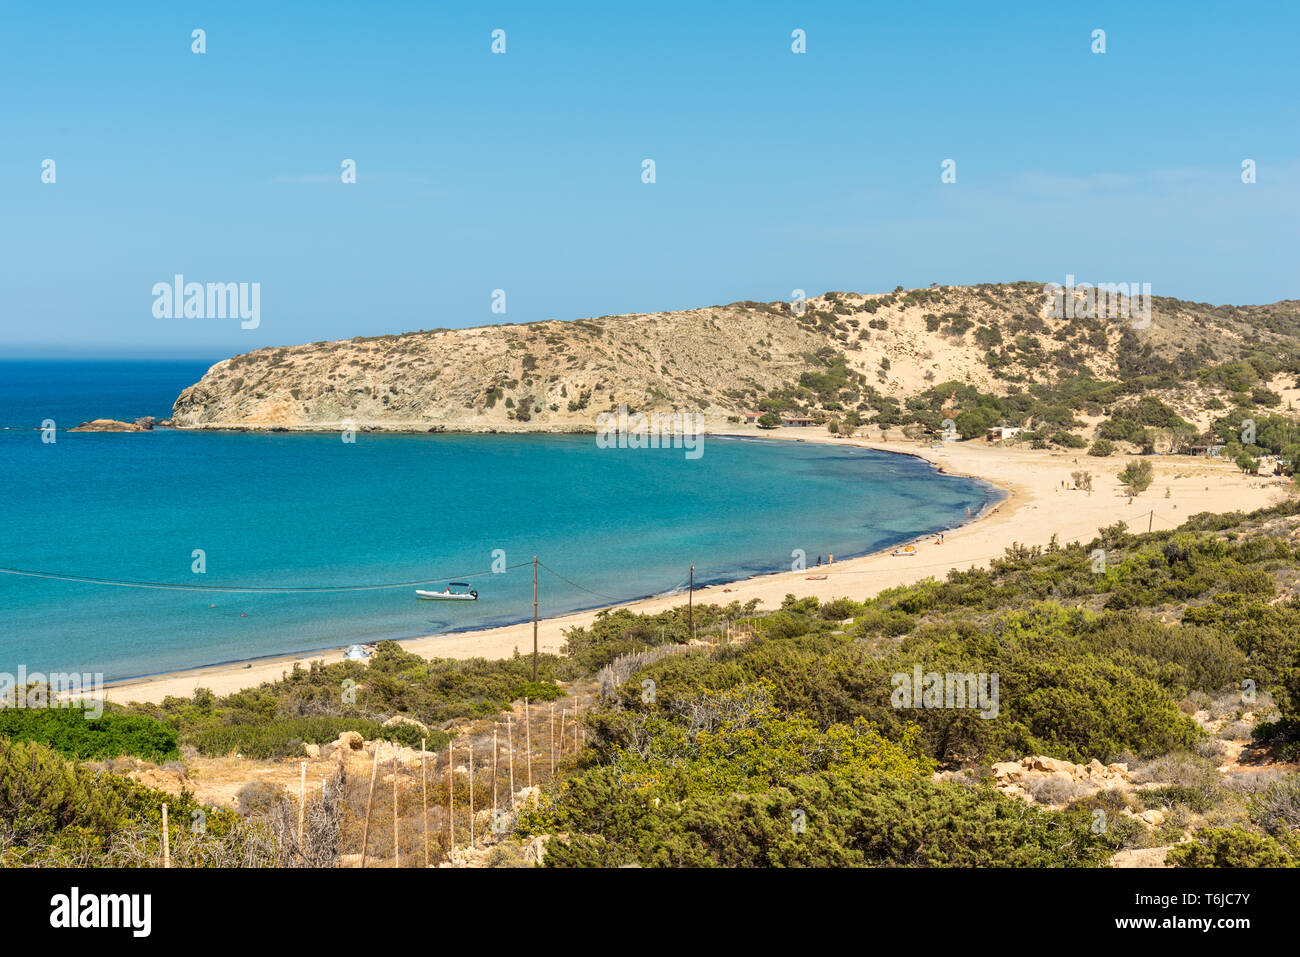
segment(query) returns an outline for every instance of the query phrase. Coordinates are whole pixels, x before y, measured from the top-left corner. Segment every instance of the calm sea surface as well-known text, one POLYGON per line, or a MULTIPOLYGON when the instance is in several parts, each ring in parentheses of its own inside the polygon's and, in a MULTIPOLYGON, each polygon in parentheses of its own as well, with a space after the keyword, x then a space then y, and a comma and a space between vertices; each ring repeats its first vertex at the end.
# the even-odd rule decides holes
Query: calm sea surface
POLYGON ((477 603, 419 602, 412 587, 329 594, 263 594, 186 592, 0 576, 0 671, 98 671, 110 679, 261 656, 304 652, 369 640, 422 636, 531 618, 531 568, 491 573, 495 553, 513 566, 535 555, 571 582, 541 573, 541 613, 547 616, 681 588, 693 561, 698 585, 790 568, 792 550, 847 558, 954 525, 986 506, 998 494, 984 483, 942 475, 912 457, 802 443, 705 437, 703 457, 688 461, 681 450, 599 449, 593 436, 358 435, 354 445, 337 435, 216 433, 72 434, 62 431, 89 418, 167 417, 176 394, 202 376, 209 362, 0 362, 0 566, 83 577, 213 586, 348 586, 426 580, 471 582, 481 596, 477 603), (59 427, 56 443, 42 443, 38 426, 49 418, 59 427), (193 572, 196 548, 206 557, 206 574, 193 572))

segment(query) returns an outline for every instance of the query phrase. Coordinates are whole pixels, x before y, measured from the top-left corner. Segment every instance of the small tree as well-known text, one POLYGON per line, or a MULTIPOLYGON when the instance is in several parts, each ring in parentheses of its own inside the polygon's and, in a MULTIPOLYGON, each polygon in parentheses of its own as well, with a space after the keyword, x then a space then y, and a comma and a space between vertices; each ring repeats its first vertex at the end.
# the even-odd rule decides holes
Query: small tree
POLYGON ((1178 453, 1189 447, 1196 438, 1197 434, 1196 427, 1189 425, 1173 426, 1168 430, 1169 452, 1178 453))
POLYGON ((1283 468, 1286 475, 1294 475, 1299 464, 1300 466, 1300 443, 1293 443, 1284 446, 1280 453, 1284 464, 1283 468))
POLYGON ((1001 418, 1001 414, 996 410, 985 405, 963 411, 955 417, 955 427, 963 440, 971 439, 983 434, 1001 418))
POLYGON ((1256 474, 1259 466, 1259 460, 1252 457, 1246 452, 1243 451, 1236 456, 1234 460, 1235 464, 1244 472, 1248 474, 1256 474))
POLYGON ((1079 489, 1090 493, 1092 490, 1092 477, 1090 472, 1086 471, 1073 471, 1071 475, 1074 486, 1079 489))
POLYGON ((769 429, 776 428, 780 423, 780 417, 774 412, 769 411, 764 413, 758 418, 757 423, 760 428, 769 429))
POLYGON ((1119 480, 1127 489, 1130 495, 1137 495, 1149 488, 1153 479, 1153 470, 1150 462, 1143 460, 1130 460, 1123 470, 1118 475, 1119 480))
POLYGON ((1091 456, 1102 457, 1109 457, 1115 450, 1113 443, 1105 439, 1097 439, 1087 453, 1091 456))

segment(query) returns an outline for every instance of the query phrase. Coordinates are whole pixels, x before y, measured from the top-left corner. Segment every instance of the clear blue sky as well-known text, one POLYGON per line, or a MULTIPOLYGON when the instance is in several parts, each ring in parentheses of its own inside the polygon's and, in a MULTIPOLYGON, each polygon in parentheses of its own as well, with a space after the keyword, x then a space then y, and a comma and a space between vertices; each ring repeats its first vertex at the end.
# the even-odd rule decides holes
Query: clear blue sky
POLYGON ((493 322, 491 290, 506 289, 509 322, 653 311, 827 291, 1025 279, 1151 282, 1154 294, 1236 304, 1300 297, 1300 13, 1296 4, 849 3, 341 3, 5 3, 0 22, 0 354, 227 355, 267 345, 493 322), (189 280, 261 283, 261 328, 247 331, 231 320, 153 318, 151 287, 179 272, 189 280), (1242 159, 1258 162, 1258 183, 1241 184, 1242 159), (357 160, 358 183, 339 182, 344 158, 357 160), (507 54, 490 53, 492 29, 506 30, 507 54), (792 29, 807 31, 807 54, 791 53, 792 29), (206 29, 207 53, 191 53, 192 29, 206 29), (642 159, 657 161, 657 183, 641 183, 642 159), (940 164, 957 160, 957 183, 940 183, 940 164), (1107 53, 1090 52, 1093 29, 1106 30, 1107 53), (41 183, 43 159, 57 161, 57 183, 41 183))

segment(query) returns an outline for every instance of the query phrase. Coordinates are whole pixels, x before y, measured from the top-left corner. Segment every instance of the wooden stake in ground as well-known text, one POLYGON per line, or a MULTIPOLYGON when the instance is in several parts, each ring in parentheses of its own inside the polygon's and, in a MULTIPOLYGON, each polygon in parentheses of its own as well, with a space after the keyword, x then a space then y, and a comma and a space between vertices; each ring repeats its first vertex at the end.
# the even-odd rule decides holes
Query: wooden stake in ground
POLYGON ((472 850, 475 845, 475 825, 474 816, 475 812, 474 797, 474 748, 472 739, 469 743, 468 769, 469 779, 469 822, 470 844, 472 850))
POLYGON ((305 797, 305 780, 307 765, 307 761, 302 761, 300 771, 300 789, 298 815, 297 841, 299 852, 302 855, 304 821, 305 797))
POLYGON ((394 868, 400 867, 398 812, 398 778, 397 747, 395 741, 392 763, 393 793, 393 826, 394 848, 394 868))
POLYGON ((536 682, 538 678, 538 585, 537 581, 538 563, 536 554, 533 558, 533 634, 534 642, 532 668, 532 681, 536 682))
MULTIPOLYGON (((343 816, 341 812, 337 817, 335 823, 335 848, 341 848, 342 844, 343 816)), ((342 796, 344 776, 341 766, 337 774, 337 779, 339 787, 340 800, 342 800, 342 796)), ((321 801, 325 802, 325 795, 326 779, 323 775, 321 778, 321 801)), ((336 851, 335 864, 337 867, 337 853, 336 851)))
POLYGON ((688 609, 689 631, 690 638, 693 642, 695 636, 695 632, 693 616, 693 584, 694 566, 692 563, 689 574, 690 582, 688 590, 688 609))
POLYGON ((562 756, 564 752, 565 724, 565 709, 561 706, 560 714, 559 737, 559 742, 558 746, 560 755, 562 756))
POLYGON ((454 867, 454 851, 455 847, 454 828, 454 759, 451 740, 448 744, 448 756, 449 768, 448 772, 449 790, 449 807, 448 811, 449 825, 449 856, 450 862, 454 867))
POLYGON ((371 818, 373 800, 379 756, 379 743, 376 741, 367 801, 366 815, 363 830, 363 842, 360 865, 363 869, 366 865, 368 849, 368 835, 371 818))
POLYGON ((424 843, 424 868, 429 868, 429 844, 428 821, 427 786, 426 759, 426 739, 422 738, 421 743, 422 810, 424 843))
POLYGON ((168 823, 168 805, 164 802, 161 807, 162 817, 162 832, 163 868, 170 868, 169 830, 168 823))
POLYGON ((515 802, 515 789, 512 733, 512 715, 507 717, 507 743, 509 770, 510 802, 510 806, 513 811, 515 802))
POLYGON ((525 698, 526 751, 527 763, 527 785, 530 789, 533 783, 532 770, 531 729, 531 714, 529 704, 529 699, 525 698))

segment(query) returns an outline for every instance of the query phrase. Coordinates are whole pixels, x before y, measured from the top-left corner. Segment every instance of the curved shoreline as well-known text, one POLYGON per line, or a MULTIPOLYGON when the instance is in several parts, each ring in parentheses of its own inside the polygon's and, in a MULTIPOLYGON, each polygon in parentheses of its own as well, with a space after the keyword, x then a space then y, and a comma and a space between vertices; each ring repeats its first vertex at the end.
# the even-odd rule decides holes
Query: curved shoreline
MULTIPOLYGON (((1045 545, 1053 534, 1063 542, 1091 539, 1100 528, 1150 507, 1152 527, 1173 528, 1194 512, 1260 508, 1278 496, 1267 487, 1244 484, 1234 467, 1185 457, 1154 457, 1188 474, 1176 474, 1167 487, 1177 498, 1156 499, 1158 483, 1144 500, 1124 507, 1113 475, 1094 475, 1092 494, 1061 489, 1078 463, 1078 455, 1002 448, 975 441, 919 448, 915 444, 807 434, 805 429, 785 428, 776 430, 717 432, 718 436, 816 442, 908 455, 923 461, 942 474, 982 481, 1006 496, 943 534, 943 545, 928 532, 875 551, 816 568, 760 574, 695 589, 698 601, 721 604, 758 598, 762 607, 777 607, 786 593, 829 600, 838 597, 867 598, 887 588, 944 575, 950 568, 982 565, 1016 542, 1045 545), (1041 498, 1054 492, 1070 498, 1070 510, 1038 511, 1041 498), (918 546, 917 556, 894 558, 889 552, 907 542, 918 546), (1180 480, 1205 478, 1204 492, 1180 480)), ((106 694, 111 700, 159 702, 168 695, 189 696, 200 686, 222 695, 277 679, 296 664, 305 667, 312 661, 335 662, 343 659, 343 649, 270 656, 106 682, 106 694)), ((532 650, 532 619, 523 622, 400 640, 405 650, 430 658, 500 658, 532 650)), ((652 614, 681 604, 680 592, 606 604, 539 621, 538 650, 555 653, 564 644, 564 629, 589 625, 600 611, 621 608, 652 614)), ((1118 470, 1122 459, 1087 461, 1082 468, 1118 470)))
MULTIPOLYGON (((313 661, 332 663, 343 660, 346 648, 334 647, 289 654, 273 654, 206 664, 192 668, 119 678, 104 682, 109 700, 159 702, 168 695, 188 696, 201 686, 226 695, 278 679, 295 666, 306 667, 313 661)), ((394 640, 409 651, 429 657, 506 657, 518 649, 522 653, 531 647, 531 618, 519 622, 394 640), (466 642, 498 645, 500 638, 525 629, 527 642, 517 643, 505 654, 475 654, 466 642)), ((999 500, 989 502, 968 521, 949 527, 948 531, 970 527, 984 520, 1016 499, 1013 489, 979 475, 949 470, 917 450, 857 440, 836 440, 832 437, 780 434, 791 430, 709 433, 721 437, 775 441, 811 441, 820 444, 840 444, 887 453, 905 455, 924 462, 936 473, 975 480, 1002 494, 999 500)), ((664 610, 656 606, 672 607, 681 603, 682 592, 635 597, 616 603, 602 604, 539 620, 539 651, 556 652, 563 643, 559 630, 589 625, 600 612, 623 608, 635 611, 664 610)), ((708 598, 727 604, 720 596, 734 592, 740 586, 784 580, 834 567, 828 564, 799 572, 779 571, 756 574, 698 587, 694 594, 701 600, 708 598)), ((843 558, 834 565, 846 570, 860 560, 883 556, 904 545, 922 542, 937 532, 925 532, 889 543, 884 547, 843 558)))
MULTIPOLYGON (((273 652, 267 654, 210 662, 188 668, 130 675, 105 681, 105 689, 121 688, 186 676, 199 676, 235 669, 248 670, 250 665, 272 664, 290 667, 312 661, 341 659, 345 649, 334 644, 293 653, 273 652)), ((890 540, 881 546, 842 555, 836 564, 843 565, 858 559, 886 554, 905 545, 921 542, 927 538, 972 524, 1007 502, 1009 495, 1007 490, 978 476, 949 472, 921 455, 854 443, 854 447, 890 454, 906 455, 924 462, 936 473, 955 478, 962 478, 986 487, 989 491, 987 499, 979 511, 964 521, 890 540)), ((674 590, 633 595, 614 603, 606 602, 582 606, 552 617, 540 619, 540 623, 565 622, 580 616, 593 616, 601 611, 619 608, 635 608, 643 603, 664 599, 674 599, 676 605, 687 591, 684 585, 674 590)), ((488 625, 469 625, 440 632, 436 634, 360 640, 352 643, 371 647, 384 639, 401 644, 491 633, 506 629, 532 625, 531 616, 488 625)), ((728 591, 736 584, 770 579, 791 573, 782 569, 719 577, 700 583, 697 576, 696 596, 717 589, 728 591)), ((767 441, 771 436, 737 436, 767 441)), ((817 565, 804 571, 821 570, 817 565)))

